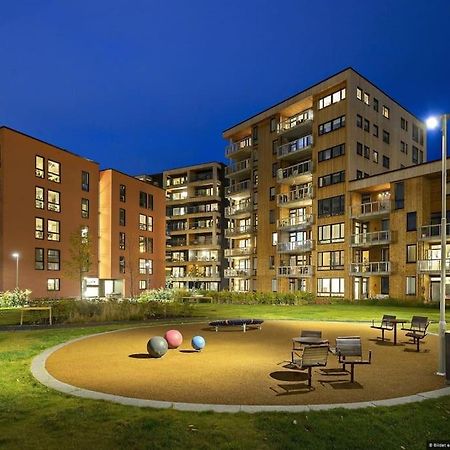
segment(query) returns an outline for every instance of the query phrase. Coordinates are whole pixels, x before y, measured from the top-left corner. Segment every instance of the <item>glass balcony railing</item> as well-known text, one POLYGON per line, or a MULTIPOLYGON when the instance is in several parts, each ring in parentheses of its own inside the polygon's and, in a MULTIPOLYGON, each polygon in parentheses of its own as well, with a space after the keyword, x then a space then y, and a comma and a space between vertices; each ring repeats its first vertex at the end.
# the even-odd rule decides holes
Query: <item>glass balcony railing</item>
POLYGON ((311 214, 307 214, 298 216, 288 217, 283 219, 279 219, 276 226, 280 229, 298 229, 305 228, 311 226, 314 222, 314 216, 311 214))
POLYGON ((313 139, 312 135, 308 135, 290 142, 289 142, 278 147, 277 154, 278 159, 292 155, 296 155, 307 150, 311 149, 313 143, 313 139))
POLYGON ((351 239, 351 245, 355 247, 366 247, 380 245, 386 245, 392 243, 392 232, 388 230, 384 231, 379 231, 363 233, 356 234, 352 234, 351 239))
POLYGON ((241 194, 250 190, 251 186, 251 184, 250 180, 244 180, 244 181, 237 183, 232 184, 226 188, 226 195, 230 196, 237 195, 241 194))
POLYGON ((233 154, 237 153, 241 151, 250 150, 252 145, 252 140, 251 136, 247 136, 247 137, 239 141, 230 143, 226 148, 226 156, 228 157, 233 154))
POLYGON ((230 176, 250 170, 251 166, 251 161, 250 159, 247 159, 236 162, 235 162, 226 167, 225 172, 226 176, 230 176))
POLYGON ((227 268, 229 269, 225 269, 224 274, 225 277, 230 278, 248 277, 252 276, 253 271, 251 270, 253 269, 245 268, 227 268))
POLYGON ((312 123, 313 117, 313 109, 307 110, 292 116, 282 121, 278 124, 277 131, 279 134, 287 132, 308 123, 312 123))
POLYGON ((277 204, 281 207, 285 206, 289 206, 293 204, 298 202, 298 203, 312 199, 314 195, 313 185, 309 183, 307 187, 298 188, 294 190, 287 192, 289 193, 278 194, 277 199, 277 204))
POLYGON ((367 276, 370 275, 389 275, 392 269, 392 265, 390 261, 383 261, 379 262, 374 262, 352 263, 350 265, 350 274, 353 275, 367 276))
POLYGON ((281 277, 299 278, 302 277, 309 277, 313 275, 313 266, 309 265, 301 265, 299 266, 280 266, 278 269, 278 276, 281 277))
POLYGON ((248 201, 243 201, 228 207, 225 209, 225 213, 226 217, 231 217, 237 215, 246 213, 250 213, 253 209, 253 207, 252 203, 249 199, 248 201))
POLYGON ((226 249, 224 250, 225 257, 236 257, 250 255, 254 253, 256 249, 253 247, 236 247, 238 248, 226 249))
POLYGON ((249 234, 253 232, 255 228, 251 225, 241 225, 243 226, 232 227, 234 228, 229 228, 225 230, 225 237, 230 238, 228 237, 239 236, 245 234, 249 234))
MULTIPOLYGON (((441 236, 441 224, 432 224, 434 225, 429 225, 421 226, 419 230, 419 239, 422 240, 439 240, 441 236)), ((446 227, 446 233, 447 239, 450 239, 450 223, 448 223, 446 227)))
POLYGON ((391 210, 391 204, 390 200, 381 200, 383 201, 378 201, 366 203, 362 203, 357 205, 350 206, 350 211, 351 217, 365 217, 378 216, 388 214, 391 210))
MULTIPOLYGON (((441 260, 439 259, 426 259, 424 260, 418 260, 417 263, 417 271, 421 273, 439 273, 441 270, 441 260)), ((446 271, 450 271, 450 258, 447 258, 445 263, 446 267, 446 271)))
POLYGON ((277 248, 279 253, 299 253, 311 251, 313 248, 313 240, 303 240, 305 241, 300 241, 284 242, 278 243, 277 248))
POLYGON ((279 182, 292 181, 298 180, 298 182, 301 178, 308 177, 312 176, 313 164, 311 160, 302 162, 286 168, 278 169, 277 174, 277 178, 279 182))

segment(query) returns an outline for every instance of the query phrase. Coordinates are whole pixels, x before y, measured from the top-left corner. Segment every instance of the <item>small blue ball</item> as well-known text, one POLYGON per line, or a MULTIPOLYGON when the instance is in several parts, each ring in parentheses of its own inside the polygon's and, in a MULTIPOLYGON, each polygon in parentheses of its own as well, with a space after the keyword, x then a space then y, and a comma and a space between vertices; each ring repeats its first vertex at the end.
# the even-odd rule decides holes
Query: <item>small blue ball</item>
POLYGON ((202 350, 205 346, 206 344, 205 339, 201 336, 194 336, 192 339, 191 343, 193 348, 198 351, 202 350))

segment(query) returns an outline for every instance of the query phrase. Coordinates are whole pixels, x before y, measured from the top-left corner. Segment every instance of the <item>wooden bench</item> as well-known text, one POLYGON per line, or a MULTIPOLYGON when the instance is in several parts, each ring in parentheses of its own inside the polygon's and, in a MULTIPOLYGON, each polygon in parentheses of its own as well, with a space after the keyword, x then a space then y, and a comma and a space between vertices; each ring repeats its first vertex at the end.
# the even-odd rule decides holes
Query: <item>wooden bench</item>
POLYGON ((52 325, 52 307, 50 306, 43 306, 41 307, 21 307, 20 310, 21 311, 20 324, 22 327, 23 323, 24 312, 33 311, 48 311, 49 313, 49 324, 52 325))

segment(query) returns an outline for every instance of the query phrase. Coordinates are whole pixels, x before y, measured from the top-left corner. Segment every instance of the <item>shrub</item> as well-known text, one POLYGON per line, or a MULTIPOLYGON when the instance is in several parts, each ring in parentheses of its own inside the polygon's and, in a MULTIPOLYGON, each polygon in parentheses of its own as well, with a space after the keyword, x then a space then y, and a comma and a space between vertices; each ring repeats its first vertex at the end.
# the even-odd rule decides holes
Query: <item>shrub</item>
POLYGON ((0 307, 22 307, 28 304, 29 300, 29 296, 32 292, 29 290, 21 290, 17 288, 12 291, 5 291, 0 294, 0 307))
POLYGON ((257 304, 276 305, 301 305, 311 303, 313 302, 314 298, 310 293, 298 291, 285 293, 265 292, 244 292, 222 291, 210 291, 204 294, 213 298, 213 302, 221 304, 221 303, 232 304, 244 304, 253 305, 257 304))

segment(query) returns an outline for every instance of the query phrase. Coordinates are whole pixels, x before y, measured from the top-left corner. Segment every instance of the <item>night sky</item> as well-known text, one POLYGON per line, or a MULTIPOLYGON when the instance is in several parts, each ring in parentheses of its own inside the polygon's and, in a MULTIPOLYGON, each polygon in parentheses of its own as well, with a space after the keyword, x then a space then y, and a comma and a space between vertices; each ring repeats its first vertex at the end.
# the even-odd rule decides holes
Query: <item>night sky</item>
MULTIPOLYGON (((450 112, 450 0, 313 1, 293 0, 202 0, 107 0, 76 1, 18 0, 1 4, 0 33, 2 60, 0 75, 0 123, 16 129, 100 162, 102 168, 113 167, 131 174, 152 173, 174 167, 215 160, 225 160, 222 130, 351 65, 420 118, 425 118, 431 113, 450 112)), ((438 131, 429 142, 429 160, 439 156, 438 131)))

